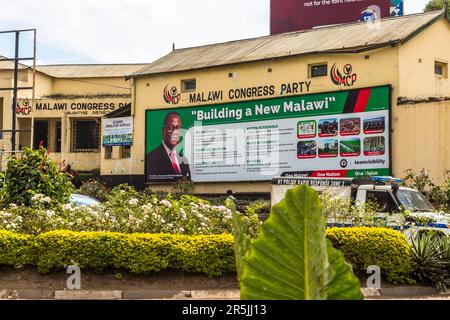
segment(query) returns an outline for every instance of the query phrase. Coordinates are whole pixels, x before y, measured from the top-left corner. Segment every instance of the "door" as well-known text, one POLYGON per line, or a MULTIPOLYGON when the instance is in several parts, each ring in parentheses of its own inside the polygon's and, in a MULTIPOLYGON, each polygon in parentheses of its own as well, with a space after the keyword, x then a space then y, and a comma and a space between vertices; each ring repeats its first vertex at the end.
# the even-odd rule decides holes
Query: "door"
POLYGON ((49 124, 47 120, 35 120, 34 123, 33 145, 33 148, 36 149, 41 145, 45 148, 49 147, 48 146, 48 138, 49 124))

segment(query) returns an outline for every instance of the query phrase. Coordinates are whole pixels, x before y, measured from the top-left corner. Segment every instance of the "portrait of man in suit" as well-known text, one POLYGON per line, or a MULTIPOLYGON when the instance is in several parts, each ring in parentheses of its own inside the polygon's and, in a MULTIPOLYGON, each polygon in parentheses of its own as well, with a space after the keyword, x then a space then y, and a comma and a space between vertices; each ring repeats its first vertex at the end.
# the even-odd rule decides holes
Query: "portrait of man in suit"
POLYGON ((148 180, 177 180, 184 177, 190 179, 191 175, 188 161, 186 157, 178 151, 177 152, 176 147, 181 141, 181 134, 182 124, 180 115, 176 112, 170 112, 165 116, 162 131, 162 141, 160 145, 149 153, 146 155, 146 167, 148 180))

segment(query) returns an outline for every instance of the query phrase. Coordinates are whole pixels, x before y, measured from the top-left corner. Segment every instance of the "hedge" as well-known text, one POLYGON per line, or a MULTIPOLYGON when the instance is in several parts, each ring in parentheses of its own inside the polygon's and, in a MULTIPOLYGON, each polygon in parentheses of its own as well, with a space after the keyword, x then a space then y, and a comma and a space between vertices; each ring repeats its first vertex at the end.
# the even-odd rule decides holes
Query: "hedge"
POLYGON ((37 265, 39 271, 45 273, 72 265, 78 265, 83 268, 88 268, 100 271, 105 268, 122 269, 135 273, 147 273, 160 271, 166 269, 172 269, 190 272, 201 272, 212 277, 235 271, 233 236, 228 234, 205 236, 190 236, 159 234, 128 234, 104 232, 87 232, 53 231, 34 236, 14 234, 10 232, 0 231, 0 265, 37 265))
POLYGON ((347 262, 351 264, 356 273, 362 273, 366 274, 367 267, 373 265, 379 266, 387 281, 395 283, 413 283, 412 275, 415 269, 412 254, 411 248, 407 242, 406 237, 401 233, 392 229, 382 228, 359 227, 357 228, 332 228, 327 230, 327 238, 330 239, 334 247, 340 249, 343 253, 347 262))
MULTIPOLYGON (((130 234, 103 232, 52 231, 35 236, 18 234, 0 230, 0 265, 37 265, 39 271, 45 273, 76 264, 83 268, 95 269, 100 271, 105 268, 122 269, 135 273, 149 273, 169 269, 202 273, 212 277, 236 271, 234 252, 233 236, 228 234, 203 236, 192 236, 161 234, 130 234)), ((411 276, 414 270, 411 251, 405 237, 400 233, 391 229, 375 228, 334 228, 327 230, 327 236, 336 248, 340 249, 349 263, 353 265, 355 272, 366 274, 367 266, 378 265, 389 282, 411 282, 411 276)))

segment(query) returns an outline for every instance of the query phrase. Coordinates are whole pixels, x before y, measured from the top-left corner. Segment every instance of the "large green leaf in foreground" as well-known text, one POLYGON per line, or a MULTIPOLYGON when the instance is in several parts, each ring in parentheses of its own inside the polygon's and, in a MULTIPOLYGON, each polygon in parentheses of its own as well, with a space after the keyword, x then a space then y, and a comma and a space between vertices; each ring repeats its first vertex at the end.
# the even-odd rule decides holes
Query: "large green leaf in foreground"
POLYGON ((353 274, 350 266, 346 264, 341 253, 334 249, 326 240, 325 231, 326 223, 320 211, 320 202, 316 191, 306 186, 300 186, 287 192, 285 199, 273 207, 269 219, 263 224, 261 233, 257 239, 251 244, 243 265, 240 280, 241 299, 266 300, 284 300, 297 299, 301 300, 343 299, 362 299, 358 280, 353 274))

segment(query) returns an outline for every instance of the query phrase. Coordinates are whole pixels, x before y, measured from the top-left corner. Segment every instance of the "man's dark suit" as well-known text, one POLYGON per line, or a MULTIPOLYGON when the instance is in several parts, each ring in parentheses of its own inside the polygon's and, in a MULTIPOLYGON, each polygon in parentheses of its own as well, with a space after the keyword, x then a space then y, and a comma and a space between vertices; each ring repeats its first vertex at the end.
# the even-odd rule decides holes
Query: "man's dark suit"
POLYGON ((150 152, 146 157, 146 173, 148 181, 157 180, 176 180, 185 177, 191 178, 191 174, 188 162, 186 158, 177 153, 177 158, 181 172, 181 175, 177 175, 172 165, 171 161, 163 144, 161 143, 159 147, 150 152))

